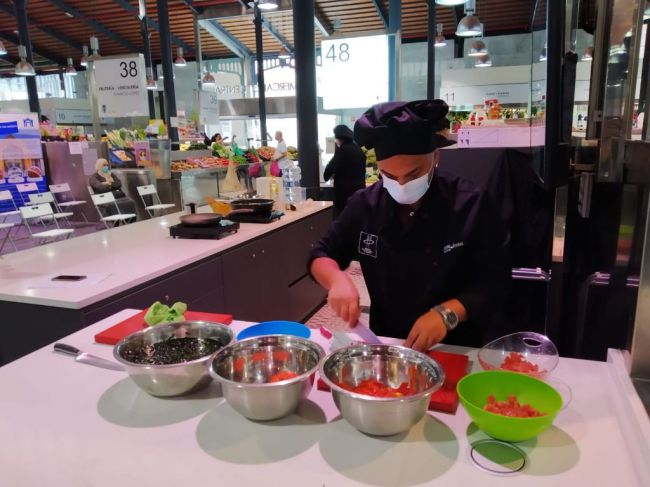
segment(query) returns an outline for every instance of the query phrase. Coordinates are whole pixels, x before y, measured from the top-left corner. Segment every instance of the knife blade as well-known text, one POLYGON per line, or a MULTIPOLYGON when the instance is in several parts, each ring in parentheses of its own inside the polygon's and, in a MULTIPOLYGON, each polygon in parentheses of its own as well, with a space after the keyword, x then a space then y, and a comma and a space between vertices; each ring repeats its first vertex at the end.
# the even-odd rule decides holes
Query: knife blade
POLYGON ((87 364, 111 370, 121 371, 125 371, 125 368, 119 363, 83 352, 76 356, 75 361, 81 363, 87 364))

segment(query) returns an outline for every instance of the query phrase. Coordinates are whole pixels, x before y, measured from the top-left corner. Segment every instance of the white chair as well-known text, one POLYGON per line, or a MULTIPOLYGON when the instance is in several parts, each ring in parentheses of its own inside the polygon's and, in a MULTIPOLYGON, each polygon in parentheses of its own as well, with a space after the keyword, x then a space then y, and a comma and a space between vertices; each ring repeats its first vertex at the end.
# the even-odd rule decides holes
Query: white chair
POLYGON ((149 184, 151 185, 139 186, 138 185, 137 190, 139 195, 145 208, 151 217, 154 217, 156 211, 166 210, 175 206, 174 204, 168 204, 162 203, 158 194, 156 188, 153 184, 149 184), (151 199, 152 204, 147 206, 147 203, 145 199, 148 195, 151 199))
POLYGON ((10 210, 6 211, 0 212, 0 217, 2 217, 1 223, 5 223, 7 218, 10 216, 19 215, 20 213, 16 205, 12 195, 9 190, 0 191, 0 203, 5 202, 9 202, 10 210))
POLYGON ((112 223, 114 227, 122 223, 129 223, 136 218, 136 214, 122 214, 119 209, 119 208, 111 191, 106 193, 96 194, 91 194, 92 201, 96 208, 101 220, 105 224, 106 228, 110 228, 108 223, 112 223), (117 213, 111 214, 113 215, 104 216, 100 208, 108 205, 112 205, 117 213))
POLYGON ((68 183, 64 183, 60 184, 49 185, 50 192, 55 196, 55 202, 58 208, 70 208, 86 204, 87 200, 76 200, 68 183), (69 193, 70 199, 66 199, 65 195, 69 193))
POLYGON ((5 230, 5 235, 0 246, 0 255, 7 241, 11 243, 15 251, 17 251, 16 245, 14 241, 11 237, 11 232, 15 224, 13 223, 0 223, 0 230, 5 230))
POLYGON ((36 183, 22 183, 20 184, 16 184, 16 188, 20 195, 24 205, 31 205, 32 203, 30 202, 29 195, 32 193, 40 193, 36 183))
MULTIPOLYGON (((35 205, 49 204, 55 208, 56 206, 56 201, 53 194, 50 192, 45 192, 43 193, 33 193, 29 194, 30 204, 35 205)), ((63 219, 70 227, 69 217, 73 216, 73 212, 53 212, 52 215, 43 219, 46 221, 50 219, 63 219)))
POLYGON ((57 219, 53 217, 53 209, 49 203, 38 205, 24 206, 20 208, 22 218, 32 238, 39 239, 39 243, 42 244, 56 240, 62 237, 65 239, 69 238, 74 231, 73 229, 61 229, 58 225, 57 219), (48 217, 54 221, 56 228, 39 232, 33 232, 30 224, 30 220, 34 221, 38 221, 42 223, 43 219, 48 217))

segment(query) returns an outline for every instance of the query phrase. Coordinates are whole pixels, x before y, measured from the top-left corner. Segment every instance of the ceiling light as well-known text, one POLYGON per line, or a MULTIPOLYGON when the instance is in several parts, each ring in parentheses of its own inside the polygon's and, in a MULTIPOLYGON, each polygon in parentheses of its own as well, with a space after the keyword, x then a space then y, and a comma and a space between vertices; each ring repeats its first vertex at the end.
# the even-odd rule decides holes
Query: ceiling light
POLYGON ((35 72, 34 68, 26 59, 26 49, 24 45, 19 45, 18 50, 20 61, 16 64, 15 71, 15 75, 26 76, 34 76, 35 72))
POLYGON ((593 59, 594 48, 592 47, 586 47, 581 58, 582 61, 592 61, 593 59))
POLYGON ((446 40, 444 36, 443 35, 443 24, 438 22, 437 27, 437 34, 435 38, 434 45, 436 47, 442 47, 447 45, 446 40))
POLYGON ((2 41, 0 39, 0 55, 6 55, 8 52, 2 41))
POLYGON ((67 66, 65 69, 64 74, 70 76, 76 76, 77 72, 74 66, 72 58, 68 57, 67 60, 67 66))
POLYGON ((474 15, 475 11, 475 0, 471 0, 465 7, 465 16, 458 23, 456 31, 456 35, 460 37, 473 37, 483 35, 483 26, 478 17, 474 15))
POLYGON ((174 62, 175 66, 183 67, 187 66, 187 62, 183 56, 183 51, 182 47, 178 47, 177 50, 177 56, 174 62))
POLYGON ((88 53, 89 53, 87 45, 83 45, 82 50, 82 56, 80 60, 80 65, 84 67, 87 67, 88 63, 88 53))
POLYGON ((290 59, 291 57, 291 56, 287 49, 283 46, 282 46, 279 52, 278 57, 280 59, 290 59))
POLYGON ((69 17, 70 18, 74 18, 74 15, 70 12, 66 11, 65 13, 64 11, 65 16, 69 17))
POLYGON ((475 63, 475 67, 490 67, 492 66, 492 62, 489 55, 485 55, 477 58, 475 63))
POLYGON ((97 37, 94 36, 90 38, 90 47, 92 51, 92 55, 89 58, 89 60, 95 60, 100 58, 101 57, 99 53, 99 42, 97 37))
POLYGON ((273 10, 278 8, 278 4, 277 0, 257 0, 257 7, 261 10, 273 10))
POLYGON ((202 79, 202 85, 207 86, 211 86, 216 84, 216 81, 213 75, 208 71, 209 72, 206 72, 202 79))
POLYGON ((542 62, 547 61, 547 49, 545 46, 541 51, 539 57, 539 61, 542 62))
POLYGON ((470 0, 435 0, 436 5, 447 6, 453 6, 460 5, 465 3, 470 0))
POLYGON ((486 44, 481 40, 477 40, 471 44, 468 54, 468 56, 472 57, 476 57, 483 56, 488 54, 488 50, 486 44))

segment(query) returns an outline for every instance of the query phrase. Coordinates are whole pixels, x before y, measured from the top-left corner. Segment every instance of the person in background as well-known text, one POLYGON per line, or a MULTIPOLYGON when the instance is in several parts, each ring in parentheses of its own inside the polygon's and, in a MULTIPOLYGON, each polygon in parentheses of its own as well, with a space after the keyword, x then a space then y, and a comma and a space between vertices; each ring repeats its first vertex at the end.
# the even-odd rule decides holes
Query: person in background
POLYGON ((333 176, 334 180, 334 211, 335 217, 339 215, 345 207, 349 198, 357 191, 365 187, 365 175, 366 159, 365 155, 361 149, 354 141, 354 135, 351 129, 345 125, 338 125, 334 129, 336 148, 334 156, 327 165, 324 171, 324 180, 329 181, 333 176))
POLYGON ((280 171, 284 171, 285 169, 289 168, 291 164, 288 158, 287 144, 283 139, 283 133, 280 131, 276 131, 275 135, 275 139, 277 142, 277 146, 271 162, 277 162, 279 167, 280 171))
POLYGON ((447 127, 448 105, 440 99, 383 103, 370 107, 355 124, 354 137, 358 144, 376 150, 378 168, 384 177, 381 181, 352 195, 343 211, 311 253, 309 264, 311 274, 328 292, 328 303, 342 319, 355 326, 360 313, 358 290, 345 270, 353 260, 359 261, 371 300, 370 326, 376 334, 406 339, 405 346, 424 351, 440 341, 467 346, 482 346, 484 334, 481 325, 503 306, 510 282, 509 234, 491 199, 473 183, 438 169, 441 148, 454 143, 437 133, 447 127))
POLYGON ((220 133, 216 133, 211 137, 213 138, 209 138, 205 135, 204 142, 206 145, 210 146, 214 143, 220 144, 221 145, 225 145, 225 141, 229 138, 228 137, 224 138, 222 136, 220 133))
MULTIPOLYGON (((121 213, 130 214, 136 214, 135 205, 133 201, 126 196, 122 189, 122 183, 119 178, 111 173, 108 161, 103 158, 99 158, 96 163, 96 172, 89 177, 89 183, 95 194, 99 194, 111 192, 115 198, 116 203, 121 213)), ((107 205, 106 208, 110 215, 112 210, 111 205, 107 205)))

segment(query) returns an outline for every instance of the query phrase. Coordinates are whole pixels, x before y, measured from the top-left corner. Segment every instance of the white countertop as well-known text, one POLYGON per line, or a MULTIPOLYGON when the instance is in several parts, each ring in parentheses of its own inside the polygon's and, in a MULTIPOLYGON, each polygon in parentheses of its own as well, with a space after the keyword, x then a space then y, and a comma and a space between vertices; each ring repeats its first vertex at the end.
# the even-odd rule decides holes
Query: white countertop
MULTIPOLYGON (((241 224, 237 233, 218 240, 174 239, 169 236, 168 227, 179 223, 181 212, 95 233, 18 252, 0 256, 0 301, 7 301, 76 309, 82 308, 165 274, 226 250, 330 207, 332 202, 307 202, 297 211, 289 211, 278 221, 267 224, 241 224), (107 272, 109 277, 98 283, 84 283, 58 288, 38 288, 49 277, 59 275, 88 275, 107 272)), ((199 211, 208 211, 209 207, 202 207, 199 211)))
MULTIPOLYGON (((461 405, 455 415, 431 412, 406 435, 389 438, 372 438, 356 431, 340 417, 329 393, 314 389, 298 413, 276 422, 254 423, 239 416, 224 402, 216 385, 187 398, 156 399, 139 390, 124 374, 73 362, 73 358, 55 353, 51 345, 0 368, 0 433, 0 467, 2 485, 15 487, 30 486, 228 486, 271 485, 294 486, 413 486, 418 485, 473 486, 607 486, 626 487, 650 485, 650 423, 637 397, 630 395, 617 358, 621 352, 613 351, 613 363, 562 359, 554 375, 571 385, 574 401, 558 415, 554 426, 534 440, 518 444, 528 454, 529 468, 514 477, 498 477, 472 467, 467 456, 468 444, 485 436, 474 428, 461 405)), ((93 334, 136 312, 129 309, 60 340, 105 358, 112 358, 112 347, 93 343, 93 334)), ((238 330, 246 325, 237 322, 231 325, 238 330)), ((313 338, 322 343, 322 336, 315 332, 313 338)))

